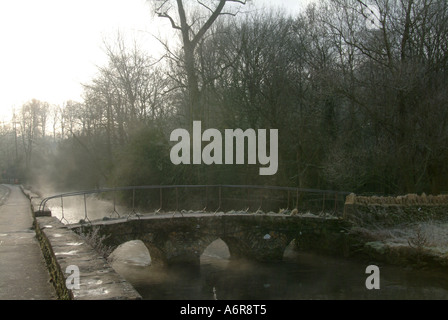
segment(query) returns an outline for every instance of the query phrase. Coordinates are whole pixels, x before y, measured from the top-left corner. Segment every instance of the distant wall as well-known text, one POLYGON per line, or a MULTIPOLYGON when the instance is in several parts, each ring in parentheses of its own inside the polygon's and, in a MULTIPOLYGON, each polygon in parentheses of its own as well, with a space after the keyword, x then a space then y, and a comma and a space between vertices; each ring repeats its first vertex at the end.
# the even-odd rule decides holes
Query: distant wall
POLYGON ((448 218, 448 195, 427 195, 423 193, 422 195, 412 194, 394 197, 388 196, 383 197, 377 196, 358 196, 354 194, 347 195, 344 210, 344 218, 353 222, 359 225, 371 224, 392 225, 407 222, 414 222, 434 219, 435 220, 448 218))

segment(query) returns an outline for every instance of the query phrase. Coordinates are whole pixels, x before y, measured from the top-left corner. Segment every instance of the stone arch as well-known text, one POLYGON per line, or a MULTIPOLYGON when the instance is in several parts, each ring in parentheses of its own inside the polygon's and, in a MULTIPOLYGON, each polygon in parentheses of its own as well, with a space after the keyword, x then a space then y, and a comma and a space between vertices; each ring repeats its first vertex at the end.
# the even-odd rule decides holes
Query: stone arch
POLYGON ((204 255, 206 255, 217 258, 225 259, 229 259, 230 257, 230 252, 229 247, 225 241, 219 237, 217 237, 217 238, 210 242, 204 249, 201 255, 201 261, 205 259, 204 255))
POLYGON ((153 265, 163 265, 167 264, 166 257, 164 253, 159 247, 155 245, 151 242, 146 241, 142 241, 146 247, 148 251, 151 258, 151 261, 153 265))
POLYGON ((226 244, 229 250, 230 255, 230 259, 235 260, 235 259, 248 258, 247 254, 250 250, 250 246, 249 246, 247 241, 240 235, 225 235, 227 236, 222 236, 221 238, 226 244))
POLYGON ((255 229, 254 230, 223 237, 223 239, 228 245, 231 256, 231 259, 245 258, 260 261, 282 260, 285 249, 291 241, 292 237, 286 234, 280 232, 255 229))
POLYGON ((146 246, 155 264, 172 265, 178 264, 183 265, 200 265, 200 257, 207 246, 217 238, 211 235, 204 236, 193 234, 190 232, 173 231, 163 235, 157 233, 144 235, 140 238, 146 246))
POLYGON ((133 261, 136 263, 143 265, 149 265, 153 263, 153 259, 145 244, 140 240, 136 239, 134 240, 128 240, 115 247, 114 251, 110 255, 109 257, 112 258, 112 261, 116 261, 118 259, 122 261, 133 261))
POLYGON ((283 258, 292 258, 296 257, 299 253, 299 250, 297 246, 298 244, 298 240, 297 238, 293 238, 286 246, 283 253, 283 258))
POLYGON ((159 242, 155 233, 151 232, 138 232, 134 233, 126 232, 117 232, 113 230, 103 234, 107 235, 106 240, 106 244, 112 246, 115 250, 119 247, 128 242, 133 241, 141 241, 146 248, 151 260, 151 265, 162 265, 166 264, 166 258, 164 253, 163 248, 160 244, 160 239, 159 242))

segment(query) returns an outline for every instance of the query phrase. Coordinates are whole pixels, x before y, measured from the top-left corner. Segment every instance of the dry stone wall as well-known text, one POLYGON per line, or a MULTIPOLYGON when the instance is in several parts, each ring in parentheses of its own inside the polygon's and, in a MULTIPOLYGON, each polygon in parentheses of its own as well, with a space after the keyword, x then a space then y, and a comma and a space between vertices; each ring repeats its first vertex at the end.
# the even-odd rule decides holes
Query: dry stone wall
POLYGON ((433 220, 448 220, 448 194, 438 195, 427 195, 423 193, 422 195, 412 194, 397 197, 385 196, 358 196, 354 194, 347 195, 344 210, 344 218, 354 222, 359 225, 371 224, 392 225, 403 223, 433 220))

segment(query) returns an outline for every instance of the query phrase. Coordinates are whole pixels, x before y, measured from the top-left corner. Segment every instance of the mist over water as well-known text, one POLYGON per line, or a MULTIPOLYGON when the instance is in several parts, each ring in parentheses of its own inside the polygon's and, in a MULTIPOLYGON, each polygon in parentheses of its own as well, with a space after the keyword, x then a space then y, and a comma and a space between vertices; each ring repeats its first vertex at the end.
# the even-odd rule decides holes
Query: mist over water
POLYGON ((184 267, 167 268, 150 265, 150 258, 143 243, 135 240, 124 244, 113 253, 114 259, 111 265, 132 284, 144 299, 166 299, 193 300, 197 299, 244 300, 292 300, 323 299, 444 299, 448 298, 448 277, 441 273, 407 270, 397 267, 379 265, 381 272, 381 290, 366 290, 365 283, 367 276, 365 269, 367 265, 357 262, 312 254, 299 253, 288 247, 283 262, 261 263, 229 260, 227 247, 223 241, 217 240, 206 249, 201 258, 200 269, 184 267))

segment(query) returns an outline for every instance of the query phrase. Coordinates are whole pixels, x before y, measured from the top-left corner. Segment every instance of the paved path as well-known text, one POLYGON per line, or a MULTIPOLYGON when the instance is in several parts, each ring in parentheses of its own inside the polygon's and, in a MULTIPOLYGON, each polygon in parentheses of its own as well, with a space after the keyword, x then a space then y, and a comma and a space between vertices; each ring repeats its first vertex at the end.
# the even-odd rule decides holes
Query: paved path
POLYGON ((46 267, 40 247, 35 236, 35 232, 32 226, 33 220, 29 201, 23 194, 19 187, 10 185, 0 185, 0 300, 45 300, 56 299, 55 291, 50 282, 50 277, 46 267))

